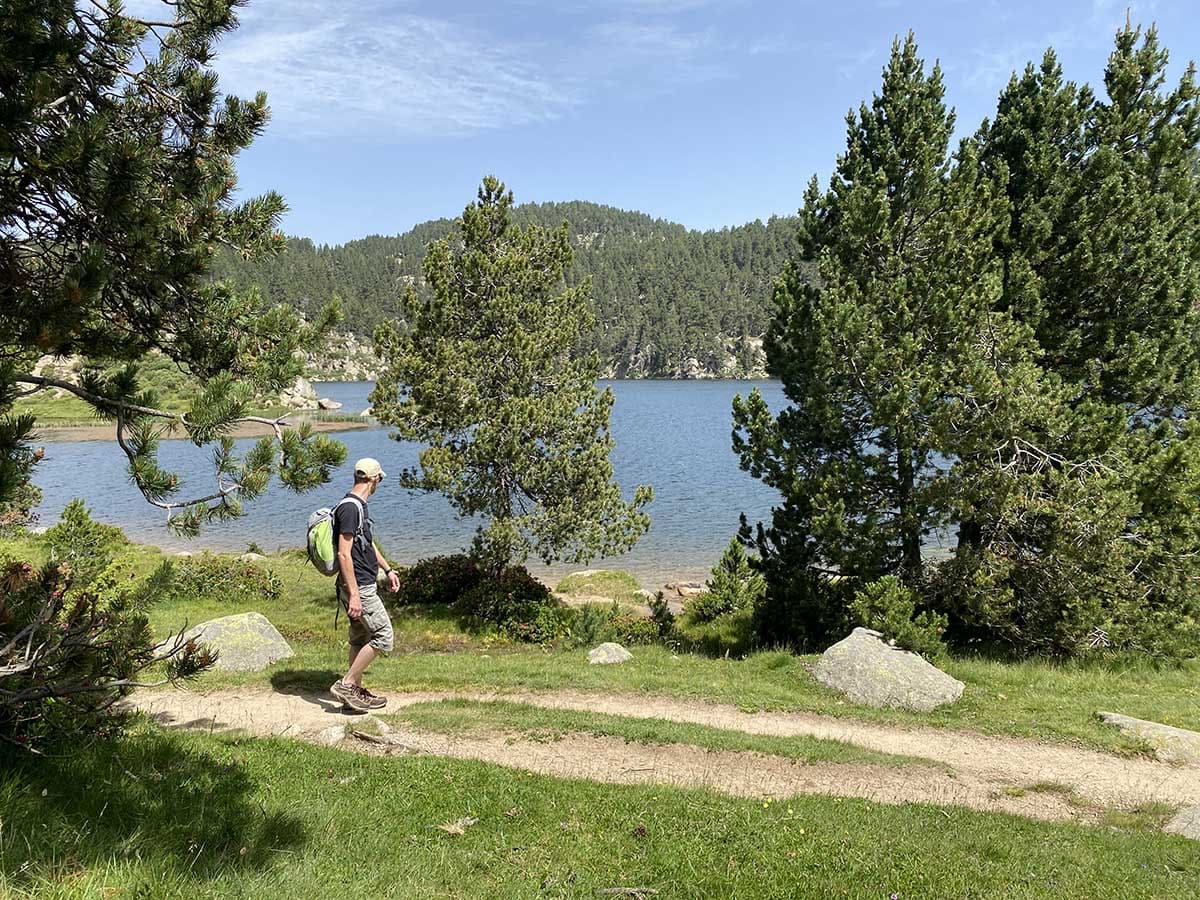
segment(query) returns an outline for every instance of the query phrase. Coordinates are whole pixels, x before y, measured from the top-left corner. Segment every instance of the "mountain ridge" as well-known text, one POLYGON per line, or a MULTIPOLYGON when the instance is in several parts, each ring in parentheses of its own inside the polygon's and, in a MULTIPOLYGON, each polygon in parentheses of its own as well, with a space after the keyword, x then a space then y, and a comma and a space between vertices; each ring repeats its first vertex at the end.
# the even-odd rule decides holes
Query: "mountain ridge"
MULTIPOLYGON (((701 231, 643 213, 582 201, 521 204, 513 209, 514 222, 551 228, 567 221, 576 257, 566 276, 571 285, 590 277, 597 322, 582 349, 600 352, 606 377, 760 377, 766 372, 761 340, 771 316, 770 298, 776 276, 797 253, 796 218, 778 216, 737 226, 701 231)), ((333 345, 361 344, 382 320, 403 318, 402 298, 409 285, 420 293, 425 287, 421 267, 427 244, 448 234, 455 220, 445 218, 425 221, 398 235, 367 235, 339 245, 319 244, 302 237, 289 238, 287 253, 256 261, 243 261, 230 254, 219 255, 213 274, 244 287, 257 287, 270 301, 286 303, 310 314, 337 295, 346 315, 341 330, 356 341, 336 340, 333 345)), ((370 370, 364 363, 340 367, 336 357, 312 360, 314 376, 370 370)))

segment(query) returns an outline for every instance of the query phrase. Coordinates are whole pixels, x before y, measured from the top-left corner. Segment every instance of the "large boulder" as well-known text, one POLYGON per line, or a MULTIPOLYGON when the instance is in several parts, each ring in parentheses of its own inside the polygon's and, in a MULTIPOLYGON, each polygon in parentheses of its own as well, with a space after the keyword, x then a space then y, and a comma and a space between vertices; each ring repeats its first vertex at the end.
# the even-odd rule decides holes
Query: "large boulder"
POLYGON ((333 400, 330 398, 325 397, 318 400, 318 406, 321 410, 330 411, 336 411, 342 409, 343 405, 341 402, 333 400))
POLYGON ((1177 763, 1200 763, 1200 733, 1151 721, 1139 719, 1117 713, 1100 711, 1096 714, 1106 723, 1118 727, 1123 734, 1143 741, 1153 748, 1156 757, 1163 761, 1177 763))
POLYGON ((260 670, 279 660, 292 657, 294 653, 282 636, 264 615, 256 612, 251 612, 218 618, 202 623, 189 630, 184 637, 207 645, 219 653, 216 668, 231 671, 251 671, 260 670))
POLYGON ((617 664, 625 662, 632 659, 632 654, 619 644, 606 641, 587 653, 589 663, 594 665, 617 664))
POLYGON ((896 707, 917 711, 927 711, 955 701, 961 696, 965 685, 932 665, 917 654, 895 648, 885 642, 879 632, 860 627, 824 652, 815 669, 815 676, 821 683, 842 693, 852 702, 875 707, 896 707))

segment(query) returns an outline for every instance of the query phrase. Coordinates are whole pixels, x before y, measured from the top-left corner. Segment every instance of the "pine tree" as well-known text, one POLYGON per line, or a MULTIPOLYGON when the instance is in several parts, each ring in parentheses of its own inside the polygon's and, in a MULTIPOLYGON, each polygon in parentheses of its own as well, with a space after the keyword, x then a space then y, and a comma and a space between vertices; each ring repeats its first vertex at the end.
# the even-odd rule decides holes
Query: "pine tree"
POLYGON ((419 469, 403 472, 400 482, 411 488, 443 492, 461 516, 485 516, 475 548, 496 571, 536 554, 547 562, 562 558, 577 562, 627 551, 650 526, 642 507, 653 497, 649 487, 639 487, 629 503, 611 476, 609 418, 614 394, 596 389, 600 363, 596 355, 573 355, 592 321, 588 282, 567 287, 564 277, 572 258, 566 225, 552 231, 513 223, 511 193, 489 176, 449 237, 431 244, 423 268, 431 293, 423 300, 410 290, 406 323, 381 325, 376 337, 377 351, 387 367, 371 398, 376 417, 395 428, 395 438, 424 443, 419 469))
POLYGON ((970 395, 972 386, 963 382, 984 350, 979 338, 999 291, 999 271, 991 248, 1003 219, 989 182, 981 177, 972 146, 964 144, 955 161, 948 152, 955 116, 944 107, 941 69, 926 72, 912 35, 894 45, 879 95, 848 117, 848 144, 826 194, 810 183, 801 215, 801 257, 782 275, 775 292, 776 316, 766 342, 769 370, 782 379, 789 407, 774 418, 757 392, 734 403, 734 446, 747 470, 782 492, 782 505, 774 511, 770 528, 759 527, 755 540, 769 588, 758 625, 761 640, 815 648, 842 634, 854 585, 897 573, 909 587, 919 588, 925 576, 921 550, 925 537, 948 526, 952 515, 941 494, 940 455, 952 439, 954 401, 970 395), (817 266, 813 284, 800 276, 805 264, 817 266))
POLYGON ((237 0, 189 0, 163 5, 163 23, 125 15, 120 4, 77 3, 66 0, 11 0, 0 19, 0 359, 0 504, 26 483, 37 455, 29 449, 34 420, 10 414, 16 395, 55 387, 78 395, 115 424, 134 482, 150 502, 167 511, 172 526, 192 533, 207 519, 239 515, 244 501, 260 494, 275 471, 291 488, 313 487, 345 454, 338 444, 304 431, 287 432, 275 421, 278 439, 262 441, 240 459, 224 436, 245 414, 254 393, 277 390, 301 371, 297 351, 314 347, 336 311, 331 307, 306 324, 290 309, 268 307, 258 295, 208 280, 209 266, 219 246, 247 256, 275 252, 284 244, 275 227, 285 205, 274 193, 236 203, 234 158, 263 130, 268 113, 264 94, 249 101, 221 96, 211 64, 214 41, 236 26, 237 0), (156 447, 167 425, 181 426, 198 446, 216 442, 217 489, 191 499, 181 498, 179 478, 157 466, 156 447), (135 362, 151 350, 160 352, 206 384, 201 395, 183 417, 155 409, 155 398, 140 388, 135 362), (33 374, 38 356, 76 353, 108 364, 130 363, 111 376, 92 375, 79 385, 33 374))
POLYGON ((958 634, 999 641, 1021 651, 1070 655, 1095 645, 1172 655, 1193 652, 1200 641, 1196 620, 1200 605, 1200 569, 1194 559, 1200 535, 1195 496, 1200 487, 1200 446, 1193 421, 1199 379, 1196 296, 1200 295, 1200 181, 1195 170, 1200 137, 1200 108, 1191 65, 1173 90, 1163 91, 1166 56, 1154 33, 1127 26, 1119 32, 1105 75, 1105 98, 1066 82, 1051 51, 1037 71, 1030 67, 1001 94, 996 119, 982 128, 978 139, 985 168, 1003 182, 1012 208, 1011 225, 996 247, 1006 274, 1001 306, 1036 335, 1036 363, 1049 372, 1038 401, 1017 407, 990 440, 959 462, 963 524, 954 562, 941 573, 939 588, 958 634))

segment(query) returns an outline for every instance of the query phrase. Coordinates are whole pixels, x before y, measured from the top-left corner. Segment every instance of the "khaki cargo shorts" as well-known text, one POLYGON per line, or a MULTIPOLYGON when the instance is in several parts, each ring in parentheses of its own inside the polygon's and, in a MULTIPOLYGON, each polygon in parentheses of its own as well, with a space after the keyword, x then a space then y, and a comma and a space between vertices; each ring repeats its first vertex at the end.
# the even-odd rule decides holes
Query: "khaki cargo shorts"
MULTIPOLYGON (((393 649, 394 637, 392 621, 378 593, 378 588, 376 584, 358 587, 363 610, 361 618, 349 620, 349 646, 360 649, 368 644, 380 652, 388 652, 393 649)), ((338 599, 344 610, 348 611, 348 593, 340 577, 337 582, 338 599)))

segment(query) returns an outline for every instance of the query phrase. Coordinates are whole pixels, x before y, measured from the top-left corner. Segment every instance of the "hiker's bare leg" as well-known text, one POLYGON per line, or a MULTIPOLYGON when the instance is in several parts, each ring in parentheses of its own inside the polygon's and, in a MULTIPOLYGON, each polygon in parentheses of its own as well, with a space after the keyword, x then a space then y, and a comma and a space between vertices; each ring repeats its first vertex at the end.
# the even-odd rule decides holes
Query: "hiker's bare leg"
POLYGON ((369 644, 361 648, 353 659, 348 672, 344 679, 346 682, 360 687, 363 673, 378 654, 377 650, 369 644))

